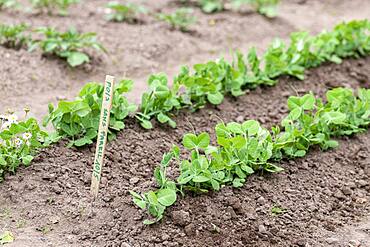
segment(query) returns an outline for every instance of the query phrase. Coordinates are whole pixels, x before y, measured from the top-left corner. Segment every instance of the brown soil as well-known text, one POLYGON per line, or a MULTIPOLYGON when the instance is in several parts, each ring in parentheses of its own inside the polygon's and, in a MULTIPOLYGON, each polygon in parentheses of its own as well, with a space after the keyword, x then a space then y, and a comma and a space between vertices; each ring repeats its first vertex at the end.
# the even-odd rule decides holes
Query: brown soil
MULTIPOLYGON (((323 153, 314 149, 305 159, 280 162, 285 171, 279 174, 259 174, 251 176, 242 189, 223 188, 221 192, 201 195, 187 195, 168 210, 162 223, 151 227, 141 225, 146 213, 133 206, 128 190, 144 191, 155 186, 152 171, 171 144, 180 142, 183 134, 193 130, 213 132, 213 127, 221 118, 224 122, 257 119, 266 126, 277 124, 286 112, 286 100, 288 96, 312 91, 321 97, 327 89, 337 86, 358 87, 370 87, 370 57, 357 60, 347 60, 341 65, 330 64, 307 72, 307 78, 303 82, 283 77, 275 88, 260 88, 236 99, 227 97, 222 105, 215 107, 209 106, 194 114, 182 112, 177 118, 178 128, 174 129, 158 126, 153 130, 145 131, 129 118, 126 129, 107 148, 107 161, 104 167, 100 198, 92 204, 89 189, 94 146, 79 150, 65 148, 63 142, 42 152, 29 168, 19 168, 17 175, 9 175, 0 186, 0 231, 11 230, 17 239, 11 246, 180 246, 346 246, 353 245, 370 246, 370 132, 353 137, 340 139, 340 148, 323 153), (278 216, 271 215, 271 208, 276 205, 288 211, 278 216)), ((164 71, 172 77, 182 64, 192 64, 227 55, 230 49, 245 51, 256 45, 260 51, 275 37, 287 38, 290 32, 303 29, 316 33, 343 20, 370 18, 370 1, 352 0, 309 1, 301 0, 281 2, 278 19, 269 20, 254 13, 239 14, 228 11, 212 15, 196 12, 199 22, 190 34, 172 31, 151 17, 143 17, 144 23, 139 25, 105 22, 104 17, 104 0, 85 0, 83 4, 72 7, 70 17, 53 17, 5 11, 0 13, 0 22, 13 23, 26 22, 36 26, 50 25, 63 29, 72 25, 85 32, 93 30, 110 53, 106 55, 95 54, 92 64, 76 69, 70 69, 60 60, 42 57, 40 52, 29 53, 24 50, 15 51, 0 46, 0 112, 10 107, 19 111, 26 105, 31 107, 33 115, 40 118, 47 112, 47 104, 61 98, 72 99, 85 82, 102 80, 107 72, 118 77, 124 75, 135 80, 135 87, 129 98, 137 103, 146 86, 145 81, 148 74, 164 71)), ((152 10, 173 11, 178 6, 172 1, 163 0, 144 3, 152 10)))
MULTIPOLYGON (((309 71, 304 82, 288 78, 282 78, 276 87, 258 89, 236 99, 226 98, 224 103, 216 107, 209 106, 193 114, 184 112, 177 117, 178 129, 173 129, 157 126, 154 130, 146 131, 129 119, 127 127, 107 148, 107 159, 104 169, 99 199, 91 203, 89 188, 94 147, 79 150, 65 148, 63 142, 42 152, 29 168, 20 168, 16 175, 8 176, 0 188, 0 212, 2 212, 0 229, 9 229, 16 235, 16 241, 8 246, 259 246, 347 246, 350 241, 361 241, 363 246, 370 246, 369 223, 365 216, 370 214, 370 132, 340 139, 340 148, 326 152, 314 149, 306 158, 280 162, 285 171, 278 174, 259 174, 251 176, 244 187, 237 189, 226 187, 219 192, 200 195, 187 195, 167 211, 164 220, 159 224, 149 227, 142 224, 146 214, 134 206, 129 195, 128 190, 144 191, 155 186, 152 171, 171 144, 180 142, 183 134, 192 130, 213 132, 213 127, 221 118, 224 122, 257 119, 267 126, 278 123, 286 113, 286 100, 289 95, 301 94, 311 91, 321 97, 327 89, 336 86, 344 86, 353 88, 364 87, 369 88, 370 61, 370 57, 357 60, 347 60, 341 65, 329 64, 309 71), (270 209, 275 205, 287 210, 284 214, 273 216, 270 209)), ((176 173, 175 168, 170 174, 176 173)))
MULTIPOLYGON (((104 15, 106 0, 85 0, 79 4, 71 7, 69 16, 65 17, 42 15, 35 15, 31 13, 4 11, 0 12, 0 22, 9 23, 15 23, 26 22, 35 27, 42 26, 54 26, 62 30, 74 25, 79 31, 88 32, 96 32, 100 41, 110 53, 106 55, 91 53, 95 56, 92 64, 76 69, 69 68, 64 61, 42 57, 39 51, 31 53, 24 50, 16 51, 0 47, 0 86, 0 112, 10 108, 20 112, 26 106, 30 106, 32 114, 40 118, 47 113, 47 104, 62 99, 72 99, 83 85, 90 81, 102 81, 107 72, 119 78, 126 76, 135 80, 135 88, 128 98, 139 103, 141 92, 147 88, 146 81, 149 74, 163 71, 169 74, 170 78, 178 72, 181 65, 199 63, 223 56, 228 56, 230 50, 239 49, 244 53, 253 45, 262 50, 276 37, 287 38, 291 32, 299 30, 307 30, 313 33, 319 32, 325 29, 331 29, 334 25, 343 20, 370 18, 370 1, 356 0, 332 0, 328 1, 312 0, 283 0, 279 7, 279 16, 271 20, 252 12, 237 13, 228 11, 212 15, 204 15, 197 9, 195 13, 199 21, 193 28, 191 33, 183 33, 169 30, 166 24, 158 22, 155 18, 146 15, 141 18, 145 23, 138 25, 106 22, 104 15)), ((178 6, 174 0, 144 1, 143 3, 150 10, 167 12, 175 10, 178 6)), ((20 0, 26 4, 29 0, 20 0)))

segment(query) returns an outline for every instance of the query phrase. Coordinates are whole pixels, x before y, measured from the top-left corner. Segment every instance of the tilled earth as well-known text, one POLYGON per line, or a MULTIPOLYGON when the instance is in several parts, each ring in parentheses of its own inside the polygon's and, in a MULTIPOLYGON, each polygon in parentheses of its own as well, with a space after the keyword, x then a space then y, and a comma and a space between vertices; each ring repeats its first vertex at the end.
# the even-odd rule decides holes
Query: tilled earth
MULTIPOLYGON (((353 88, 370 87, 370 57, 354 60, 345 60, 341 65, 327 64, 307 72, 305 81, 282 77, 276 87, 260 88, 236 99, 229 97, 218 107, 208 106, 195 113, 181 112, 177 118, 178 128, 174 129, 158 126, 148 132, 142 129, 132 119, 128 119, 126 128, 107 147, 107 158, 104 168, 99 198, 92 202, 89 192, 92 162, 94 151, 94 146, 83 149, 68 149, 61 143, 42 152, 30 167, 19 169, 16 175, 8 175, 0 187, 0 229, 12 230, 17 240, 11 246, 256 246, 351 246, 370 246, 369 224, 370 206, 370 132, 339 139, 340 147, 326 152, 314 148, 304 159, 284 160, 279 164, 286 170, 277 174, 257 174, 250 176, 244 187, 237 189, 226 187, 219 192, 196 195, 188 194, 167 211, 162 222, 153 226, 143 226, 142 221, 147 214, 135 207, 131 201, 129 190, 144 191, 154 187, 155 183, 152 174, 154 168, 172 144, 179 144, 184 133, 207 131, 213 135, 215 124, 221 120, 241 122, 248 119, 257 119, 266 127, 276 124, 287 114, 286 102, 288 95, 300 95, 311 91, 321 98, 327 90, 333 87, 341 86, 353 88), (270 213, 273 206, 285 209, 284 213, 277 215, 270 213)), ((178 172, 176 167, 168 171, 172 177, 178 172)))

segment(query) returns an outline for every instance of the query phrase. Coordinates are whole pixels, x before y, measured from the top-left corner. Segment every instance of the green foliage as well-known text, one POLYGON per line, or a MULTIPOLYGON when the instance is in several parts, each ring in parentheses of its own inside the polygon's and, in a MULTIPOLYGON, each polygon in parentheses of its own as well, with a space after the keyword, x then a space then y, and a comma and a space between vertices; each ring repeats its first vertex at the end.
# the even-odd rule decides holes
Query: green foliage
MULTIPOLYGON (((242 5, 251 5, 257 12, 270 18, 275 17, 277 14, 277 6, 279 2, 279 0, 232 0, 228 1, 220 0, 197 0, 198 5, 199 5, 203 12, 208 13, 213 13, 223 11, 225 8, 225 2, 230 2, 234 9, 238 10, 242 5)), ((182 0, 181 2, 185 3, 189 2, 189 0, 182 0)))
POLYGON ((63 16, 68 14, 68 9, 71 4, 74 4, 79 3, 79 0, 31 0, 32 6, 36 9, 42 12, 46 12, 49 14, 51 14, 57 10, 58 14, 63 15, 63 16))
POLYGON ((171 118, 169 112, 180 107, 180 103, 177 97, 178 88, 175 85, 171 90, 168 86, 167 76, 163 74, 158 74, 156 75, 151 75, 148 82, 150 89, 149 91, 144 93, 142 97, 142 101, 140 107, 140 112, 137 113, 136 117, 144 128, 148 129, 152 128, 152 124, 149 120, 155 116, 160 123, 166 123, 175 129, 176 124, 171 118))
POLYGON ((247 4, 251 5, 255 8, 257 12, 270 18, 275 17, 277 14, 277 5, 279 4, 279 0, 233 0, 231 1, 235 9, 241 8, 239 7, 242 5, 247 4))
POLYGON ((362 21, 353 21, 337 25, 332 32, 323 32, 316 36, 311 36, 306 32, 296 32, 291 35, 291 40, 289 46, 280 40, 275 40, 260 58, 257 54, 255 48, 251 48, 245 57, 237 51, 231 64, 223 59, 194 65, 192 71, 187 67, 182 67, 180 72, 174 79, 172 88, 168 87, 167 77, 163 75, 151 76, 149 80, 150 88, 149 92, 145 93, 142 98, 142 105, 137 116, 143 127, 151 128, 150 118, 156 117, 162 123, 167 123, 174 128, 176 124, 170 117, 175 111, 186 108, 196 110, 209 103, 215 105, 221 104, 226 93, 236 97, 244 94, 246 89, 252 89, 262 85, 272 86, 276 84, 276 79, 283 75, 289 75, 304 80, 304 73, 307 68, 315 67, 326 61, 341 62, 341 58, 363 56, 370 53, 370 23, 367 19, 362 21))
POLYGON ((0 0, 0 10, 5 9, 16 7, 18 4, 19 3, 15 0, 0 0))
POLYGON ((8 25, 0 24, 0 45, 10 48, 20 49, 23 46, 28 44, 30 40, 29 36, 25 34, 25 31, 28 30, 28 26, 24 24, 14 25, 8 25))
POLYGON ((199 5, 200 5, 203 12, 208 13, 212 13, 222 11, 224 8, 223 0, 198 0, 199 5))
MULTIPOLYGON (((215 130, 217 141, 217 146, 210 146, 210 135, 204 132, 198 135, 190 133, 184 135, 182 145, 189 153, 188 158, 180 159, 179 148, 175 146, 169 154, 165 154, 162 162, 155 172, 155 176, 160 187, 159 190, 149 191, 142 196, 132 193, 135 204, 144 209, 148 209, 148 213, 157 219, 149 223, 155 223, 162 218, 166 207, 176 202, 176 192, 183 193, 187 190, 198 192, 217 191, 225 185, 231 185, 237 188, 243 186, 248 176, 256 171, 275 172, 284 170, 272 163, 283 158, 304 157, 311 146, 318 145, 323 149, 335 147, 339 144, 330 138, 334 136, 349 135, 366 130, 370 123, 370 89, 360 89, 356 97, 350 89, 338 88, 327 92, 325 105, 321 99, 316 99, 311 93, 300 97, 291 96, 288 101, 289 114, 282 121, 280 126, 273 127, 271 132, 254 120, 248 120, 241 124, 233 122, 227 124, 221 123, 216 125, 215 130), (180 172, 176 183, 166 177, 165 169, 175 157, 174 163, 178 165, 180 172), (171 188, 170 203, 158 203, 154 199, 163 188, 167 188, 166 185, 171 188)), ((285 211, 279 208, 273 208, 272 213, 280 214, 285 211)))
POLYGON ((179 8, 181 9, 177 9, 174 13, 168 14, 158 14, 158 18, 161 20, 166 22, 171 25, 172 28, 181 30, 182 31, 188 31, 190 25, 194 24, 196 22, 196 18, 193 14, 193 10, 189 8, 179 8))
POLYGON ((320 145, 321 149, 333 148, 339 144, 335 141, 330 139, 331 136, 349 135, 363 131, 370 123, 370 112, 369 110, 370 90, 362 89, 358 91, 358 98, 356 98, 351 90, 343 88, 337 88, 327 92, 327 103, 324 105, 320 99, 316 100, 313 95, 309 94, 302 97, 290 97, 288 101, 288 105, 290 112, 288 116, 284 118, 281 125, 285 131, 280 133, 279 126, 274 129, 275 138, 274 155, 276 158, 280 158, 284 155, 288 157, 301 157, 305 155, 312 144, 320 145))
POLYGON ((138 21, 137 15, 140 13, 145 13, 146 11, 145 7, 140 6, 130 3, 125 4, 121 4, 118 2, 108 2, 107 7, 113 12, 106 15, 108 16, 106 16, 109 21, 122 22, 134 23, 138 21))
POLYGON ((271 209, 271 213, 273 216, 277 216, 285 213, 286 211, 287 213, 287 209, 282 208, 276 205, 274 205, 271 209))
MULTIPOLYGON (((56 109, 51 103, 49 106, 49 115, 45 117, 44 122, 45 127, 50 122, 52 123, 60 138, 68 138, 70 141, 69 146, 73 145, 78 147, 90 144, 96 139, 98 132, 100 115, 104 89, 103 85, 95 83, 89 83, 84 86, 79 95, 74 101, 60 101, 56 109)), ((108 134, 108 140, 112 140, 115 136, 115 133, 121 130, 125 127, 124 120, 130 113, 136 111, 136 106, 132 104, 128 103, 127 99, 122 94, 130 91, 133 82, 129 80, 123 80, 115 87, 114 91, 112 107, 110 114, 110 122, 108 134)))
POLYGON ((23 121, 18 121, 18 117, 14 114, 0 115, 0 181, 2 181, 5 173, 10 172, 14 173, 21 164, 28 166, 33 159, 37 150, 45 146, 48 138, 48 134, 41 130, 36 120, 33 117, 23 121))
POLYGON ((167 178, 166 170, 170 163, 173 158, 179 159, 179 151, 178 147, 174 146, 170 152, 163 155, 163 158, 160 164, 160 166, 155 169, 154 174, 157 183, 160 188, 156 191, 150 191, 141 195, 131 190, 130 192, 133 198, 134 203, 139 207, 143 209, 147 209, 148 211, 154 218, 153 220, 145 220, 144 224, 150 225, 159 221, 163 218, 165 208, 171 206, 176 202, 177 198, 176 194, 177 190, 175 182, 167 178))
POLYGON ((38 40, 33 41, 33 44, 30 50, 40 47, 42 51, 46 54, 52 54, 67 60, 68 64, 73 67, 75 67, 90 61, 90 57, 85 51, 86 49, 91 47, 97 50, 101 51, 105 51, 104 47, 99 43, 97 42, 95 33, 78 33, 75 29, 71 28, 66 32, 62 33, 57 31, 53 28, 47 28, 43 27, 36 29, 36 32, 44 35, 46 37, 44 39, 38 40))

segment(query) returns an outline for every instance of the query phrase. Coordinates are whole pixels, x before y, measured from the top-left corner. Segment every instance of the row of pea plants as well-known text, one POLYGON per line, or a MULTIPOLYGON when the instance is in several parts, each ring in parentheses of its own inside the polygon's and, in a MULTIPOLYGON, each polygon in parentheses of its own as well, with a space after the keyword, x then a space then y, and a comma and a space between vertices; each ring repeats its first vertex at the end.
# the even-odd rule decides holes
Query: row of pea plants
MULTIPOLYGON (((364 56, 370 53, 370 22, 366 20, 338 24, 331 32, 325 31, 315 36, 311 36, 306 32, 292 33, 289 46, 280 40, 275 40, 261 57, 257 56, 256 51, 253 47, 245 57, 238 52, 234 61, 230 63, 222 59, 194 66, 194 73, 187 67, 183 67, 178 75, 174 78, 173 86, 169 88, 167 76, 163 74, 151 75, 148 80, 149 90, 142 95, 142 101, 139 109, 133 104, 129 103, 123 94, 131 90, 133 82, 129 80, 123 80, 118 83, 115 89, 108 136, 109 140, 113 139, 118 131, 124 129, 124 119, 133 114, 143 128, 152 129, 152 118, 157 119, 159 123, 166 124, 172 127, 176 127, 176 123, 173 118, 179 110, 186 109, 193 111, 203 107, 208 103, 218 106, 223 100, 225 95, 238 96, 243 95, 247 89, 252 89, 260 85, 275 85, 279 76, 288 75, 303 79, 305 69, 317 66, 326 61, 340 63, 342 58, 364 56)), ((16 116, 11 113, 1 116, 0 145, 0 178, 7 171, 13 172, 21 164, 29 164, 39 148, 50 144, 63 138, 69 141, 68 145, 79 147, 90 144, 96 139, 98 129, 103 90, 103 85, 96 83, 86 84, 74 101, 60 101, 57 107, 49 104, 49 114, 45 117, 43 122, 44 126, 51 123, 56 131, 49 135, 41 130, 35 119, 16 120, 16 116)), ((50 47, 56 47, 53 42, 50 47)))
POLYGON ((312 146, 317 145, 323 150, 339 146, 338 142, 330 138, 345 135, 351 135, 366 130, 370 123, 370 89, 360 89, 356 97, 350 89, 337 88, 327 92, 325 102, 319 98, 315 98, 313 94, 307 94, 301 97, 291 96, 287 102, 289 113, 282 121, 280 125, 274 127, 270 130, 263 128, 256 120, 248 120, 241 124, 234 122, 217 124, 215 128, 217 142, 215 146, 210 145, 210 135, 205 132, 199 134, 191 133, 184 135, 182 145, 187 150, 185 159, 180 153, 180 148, 174 145, 170 152, 164 154, 161 162, 154 172, 154 176, 158 185, 158 189, 140 194, 131 191, 134 203, 142 209, 146 209, 152 218, 144 220, 144 224, 152 224, 161 220, 167 207, 171 206, 176 202, 178 194, 183 195, 188 191, 197 193, 211 190, 216 191, 227 185, 239 188, 245 183, 248 176, 258 171, 279 172, 282 168, 274 164, 284 158, 304 157, 312 146), (179 170, 179 176, 173 180, 167 176, 166 171, 170 165, 175 165, 179 170))
MULTIPOLYGON (((129 2, 124 3, 117 1, 112 1, 107 4, 107 8, 111 11, 107 15, 107 19, 110 20, 120 22, 124 21, 132 23, 137 21, 139 13, 147 13, 148 11, 143 6, 134 4, 129 2)), ((41 13, 46 13, 50 15, 56 13, 62 16, 68 15, 68 9, 72 4, 76 4, 80 2, 80 0, 30 0, 31 8, 41 13)), ((233 9, 238 10, 244 5, 248 5, 254 8, 259 13, 268 17, 275 17, 279 0, 231 0, 230 3, 233 9)), ((226 9, 225 5, 226 1, 222 0, 196 0, 194 1, 186 0, 179 1, 184 5, 195 4, 199 6, 204 13, 213 13, 222 11, 226 9)), ((0 0, 0 9, 25 9, 23 5, 16 0, 0 0)), ((31 9, 25 8, 28 13, 31 9)))

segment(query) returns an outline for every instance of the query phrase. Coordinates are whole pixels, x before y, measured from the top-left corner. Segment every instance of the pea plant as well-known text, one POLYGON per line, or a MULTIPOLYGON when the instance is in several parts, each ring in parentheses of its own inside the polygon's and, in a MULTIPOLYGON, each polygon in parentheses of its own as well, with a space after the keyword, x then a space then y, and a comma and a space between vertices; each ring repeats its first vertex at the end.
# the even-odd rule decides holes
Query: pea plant
MULTIPOLYGON (((57 133, 56 135, 60 138, 67 138, 69 142, 68 146, 75 146, 79 147, 90 144, 96 139, 98 133, 100 113, 102 105, 103 95, 104 88, 102 84, 94 83, 88 83, 81 90, 78 97, 73 101, 60 101, 56 109, 51 103, 49 106, 49 113, 44 119, 44 126, 51 122, 57 133)), ((124 120, 130 113, 136 111, 136 106, 129 103, 125 97, 122 94, 130 91, 133 84, 131 80, 121 80, 114 89, 112 108, 110 114, 110 120, 108 136, 108 140, 115 138, 117 132, 121 130, 125 127, 124 120)))
POLYGON ((107 4, 107 8, 111 11, 106 15, 107 20, 117 22, 123 22, 134 23, 138 21, 138 14, 142 13, 146 13, 146 9, 144 7, 133 4, 132 3, 122 4, 118 2, 110 2, 107 4))
POLYGON ((91 32, 87 33, 78 33, 75 29, 71 28, 66 32, 62 33, 57 31, 53 28, 40 27, 42 28, 35 29, 37 33, 44 35, 44 39, 34 40, 32 45, 30 48, 31 51, 37 47, 38 47, 46 54, 51 54, 66 60, 71 67, 75 67, 90 61, 90 56, 84 51, 88 48, 93 48, 99 51, 106 52, 105 48, 96 40, 96 34, 91 32))
MULTIPOLYGON (((226 3, 230 3, 234 10, 239 10, 242 5, 248 5, 253 7, 258 13, 270 18, 277 16, 277 6, 280 0, 232 0, 228 1, 222 0, 197 0, 197 3, 204 13, 214 13, 222 11, 228 8, 226 3)), ((185 3, 189 2, 189 0, 184 0, 181 2, 185 3)))
POLYGON ((40 127, 36 119, 32 118, 27 118, 27 110, 25 120, 18 120, 18 116, 13 113, 9 113, 0 115, 0 181, 2 181, 5 173, 9 172, 14 173, 21 164, 28 166, 33 159, 38 149, 46 146, 48 138, 48 134, 40 129, 40 127))
POLYGON ((158 19, 167 22, 173 29, 177 29, 184 32, 189 30, 189 26, 195 23, 197 19, 196 18, 193 14, 193 10, 189 8, 180 8, 175 11, 175 12, 170 14, 166 14, 162 13, 158 15, 158 19))
POLYGON ((142 97, 142 101, 140 107, 140 112, 136 113, 136 117, 139 121, 142 127, 148 129, 152 128, 151 118, 156 117, 160 123, 165 123, 174 128, 176 127, 176 123, 171 118, 170 111, 180 108, 180 102, 177 95, 179 88, 178 86, 174 86, 171 90, 168 85, 167 77, 163 74, 151 75, 148 82, 150 89, 149 91, 144 93, 142 97))
POLYGON ((0 24, 0 45, 1 45, 8 48, 19 49, 24 46, 29 44, 28 43, 30 42, 30 36, 24 33, 28 30, 28 26, 26 24, 10 25, 0 24))
POLYGON ((203 12, 208 13, 212 13, 221 11, 224 9, 224 5, 223 0, 198 0, 198 4, 199 4, 203 12))
POLYGON ((174 146, 171 151, 163 155, 162 161, 160 162, 160 166, 155 169, 154 174, 157 183, 160 188, 156 191, 150 191, 141 195, 133 191, 130 192, 136 205, 143 209, 147 209, 153 217, 153 219, 145 219, 144 224, 148 225, 153 224, 159 221, 163 218, 166 207, 173 205, 177 199, 177 192, 176 183, 167 177, 167 168, 170 164, 173 159, 179 159, 180 151, 178 147, 174 146))
POLYGON ((235 97, 244 94, 247 89, 253 89, 260 85, 275 86, 278 78, 283 75, 288 75, 303 80, 306 69, 317 66, 326 61, 341 63, 341 58, 363 56, 370 53, 370 48, 368 44, 369 36, 369 20, 363 20, 339 24, 330 32, 323 32, 316 36, 311 36, 306 32, 296 32, 291 34, 289 45, 277 39, 269 46, 262 56, 258 56, 255 48, 251 48, 245 56, 239 52, 235 53, 234 60, 230 63, 222 59, 194 65, 192 70, 185 66, 182 67, 180 72, 174 79, 172 89, 168 85, 167 76, 150 76, 150 90, 143 94, 141 107, 137 117, 143 127, 148 128, 152 127, 150 120, 155 117, 162 123, 167 123, 174 128, 176 125, 172 117, 176 111, 183 109, 189 109, 193 111, 203 107, 207 104, 218 105, 222 102, 226 93, 235 97))
POLYGON ((50 15, 54 13, 54 12, 58 12, 58 14, 64 16, 68 14, 68 8, 73 4, 79 3, 79 0, 30 0, 32 4, 33 8, 41 12, 45 12, 49 14, 50 15))
POLYGON ((147 209, 149 214, 155 220, 145 220, 144 224, 152 224, 162 219, 166 208, 176 203, 176 192, 183 194, 187 191, 198 192, 206 192, 210 190, 219 191, 223 186, 230 185, 236 188, 243 186, 248 176, 256 172, 279 172, 284 170, 273 163, 284 158, 304 157, 313 145, 319 145, 322 150, 335 147, 339 144, 330 138, 336 136, 349 135, 367 130, 370 123, 370 89, 359 89, 357 96, 349 89, 343 88, 337 88, 327 92, 325 104, 322 99, 316 98, 311 94, 307 94, 300 97, 291 96, 288 101, 289 114, 282 120, 280 126, 276 126, 269 130, 262 127, 256 120, 248 120, 241 124, 233 122, 229 123, 220 123, 216 125, 215 130, 217 142, 216 146, 210 145, 210 135, 204 132, 199 134, 189 133, 184 135, 182 145, 187 150, 188 158, 181 159, 179 153, 181 148, 174 146, 169 153, 165 154, 161 163, 155 170, 155 177, 160 188, 143 194, 132 192, 133 202, 142 209, 147 209), (180 175, 174 180, 166 177, 166 170, 171 163, 178 165, 180 175))
POLYGON ((271 18, 276 16, 277 14, 277 5, 279 4, 279 0, 232 0, 231 3, 233 4, 234 8, 239 9, 242 5, 246 4, 250 5, 255 8, 257 12, 267 17, 271 18))

